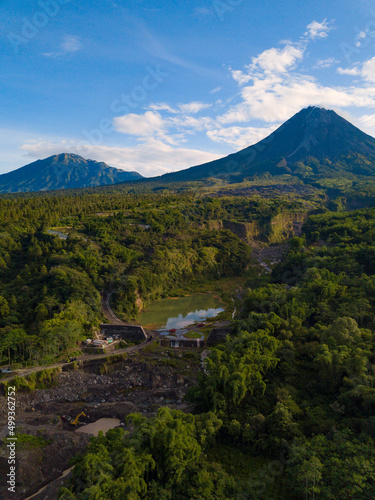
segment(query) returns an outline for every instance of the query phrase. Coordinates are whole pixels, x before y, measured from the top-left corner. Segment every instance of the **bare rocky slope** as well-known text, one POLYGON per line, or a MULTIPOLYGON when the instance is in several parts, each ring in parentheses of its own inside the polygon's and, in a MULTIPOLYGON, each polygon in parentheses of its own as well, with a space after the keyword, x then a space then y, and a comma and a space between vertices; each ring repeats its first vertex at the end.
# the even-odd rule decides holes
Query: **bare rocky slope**
MULTIPOLYGON (((117 418, 124 424, 127 415, 134 412, 139 412, 147 416, 153 416, 159 407, 165 405, 187 411, 191 410, 191 406, 184 402, 184 397, 189 387, 194 383, 200 364, 200 352, 187 350, 182 352, 164 348, 153 342, 141 351, 132 352, 124 358, 124 355, 108 359, 87 361, 80 368, 62 372, 58 377, 57 385, 50 389, 37 390, 31 393, 18 393, 16 398, 17 402, 17 415, 16 422, 18 434, 27 434, 38 438, 39 443, 25 443, 17 445, 17 477, 16 494, 9 493, 3 479, 0 485, 0 498, 5 499, 22 500, 61 476, 62 472, 70 467, 69 461, 77 452, 81 452, 87 447, 88 435, 74 432, 74 427, 62 421, 61 416, 68 415, 74 418, 83 410, 87 416, 83 424, 94 422, 100 418, 117 418)), ((9 471, 6 446, 4 440, 0 448, 0 477, 4 479, 9 471)), ((1 396, 0 403, 0 425, 3 430, 0 436, 2 440, 6 435, 6 400, 1 396)), ((61 480, 44 490, 38 498, 46 500, 56 498, 56 490, 61 484, 61 480)))

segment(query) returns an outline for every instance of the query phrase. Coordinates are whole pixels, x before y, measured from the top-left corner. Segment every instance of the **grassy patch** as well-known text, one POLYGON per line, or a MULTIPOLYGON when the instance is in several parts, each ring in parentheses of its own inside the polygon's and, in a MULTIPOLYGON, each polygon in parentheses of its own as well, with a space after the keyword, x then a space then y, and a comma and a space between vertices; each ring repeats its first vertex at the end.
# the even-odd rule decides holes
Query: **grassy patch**
POLYGON ((57 378, 61 371, 61 367, 56 367, 58 368, 53 368, 35 372, 23 377, 15 376, 12 380, 8 382, 3 384, 5 392, 9 386, 15 387, 16 391, 21 392, 30 392, 34 391, 38 389, 44 389, 52 387, 57 384, 57 378))
MULTIPOLYGON (((17 448, 25 449, 29 449, 40 448, 45 447, 52 443, 52 440, 46 440, 40 436, 36 436, 28 434, 20 433, 16 433, 15 436, 17 438, 16 445, 17 448)), ((1 448, 5 448, 9 443, 5 440, 1 440, 1 448)))
POLYGON ((17 440, 16 446, 20 446, 23 448, 31 449, 34 448, 45 447, 52 443, 52 441, 50 440, 46 440, 39 436, 37 436, 26 434, 16 434, 17 440))
POLYGON ((200 339, 202 335, 203 334, 193 331, 185 334, 184 335, 185 338, 194 339, 200 339))
POLYGON ((148 353, 156 353, 162 351, 160 350, 165 350, 165 348, 161 347, 157 341, 153 341, 155 342, 149 342, 146 346, 141 349, 143 350, 139 352, 143 354, 148 353))
POLYGON ((125 353, 117 354, 113 355, 105 358, 102 365, 100 367, 100 373, 101 375, 108 374, 113 369, 113 365, 117 365, 116 364, 128 359, 128 353, 124 352, 125 353))

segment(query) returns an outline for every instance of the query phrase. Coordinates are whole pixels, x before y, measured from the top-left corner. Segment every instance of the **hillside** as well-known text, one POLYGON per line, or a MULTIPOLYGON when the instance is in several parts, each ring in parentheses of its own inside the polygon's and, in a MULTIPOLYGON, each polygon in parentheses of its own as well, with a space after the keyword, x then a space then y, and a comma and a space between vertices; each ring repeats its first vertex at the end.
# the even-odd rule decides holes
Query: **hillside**
POLYGON ((177 172, 160 176, 160 180, 172 182, 198 180, 211 177, 218 177, 233 182, 237 182, 257 176, 267 174, 276 175, 289 174, 308 182, 312 180, 342 176, 352 178, 375 175, 375 139, 363 132, 333 111, 315 107, 310 107, 300 111, 269 136, 258 143, 221 159, 177 172))
POLYGON ((142 179, 142 176, 136 172, 126 172, 109 166, 105 163, 92 160, 87 160, 75 154, 66 154, 64 153, 31 163, 14 171, 0 175, 0 192, 26 192, 81 188, 114 184, 127 181, 133 181, 142 179))
MULTIPOLYGON (((318 487, 317 499, 364 500, 375 498, 375 243, 375 208, 332 212, 327 198, 265 197, 238 192, 206 197, 202 187, 192 192, 154 191, 135 193, 131 184, 117 187, 0 197, 0 366, 17 370, 17 374, 0 373, 0 427, 12 429, 7 419, 16 387, 17 472, 16 494, 10 493, 4 481, 0 485, 0 498, 23 500, 69 469, 74 455, 74 470, 35 497, 50 500, 66 498, 102 498, 232 500, 239 498, 273 500, 310 499, 318 487), (82 341, 95 337, 104 318, 102 304, 103 290, 118 318, 144 326, 152 339, 138 346, 110 344, 114 350, 95 355, 82 341), (139 309, 155 306, 158 313, 171 312, 170 303, 175 302, 173 317, 186 318, 193 323, 163 336, 155 323, 145 323, 139 309), (109 418, 118 427, 88 444, 68 421, 83 416, 79 430, 87 432, 109 418), (225 311, 198 324, 194 295, 199 295, 199 310, 204 310, 203 298, 221 298, 225 311), (188 339, 205 337, 206 346, 172 346, 179 334, 188 339), (218 334, 230 333, 224 342, 212 345, 211 329, 218 334), (190 311, 178 305, 182 296, 188 301, 190 311), (201 361, 204 348, 206 356, 203 371, 201 361), (57 493, 63 479, 66 488, 57 493), (133 434, 123 433, 126 425, 133 434)), ((4 437, 0 452, 0 477, 8 475, 7 448, 4 437)))

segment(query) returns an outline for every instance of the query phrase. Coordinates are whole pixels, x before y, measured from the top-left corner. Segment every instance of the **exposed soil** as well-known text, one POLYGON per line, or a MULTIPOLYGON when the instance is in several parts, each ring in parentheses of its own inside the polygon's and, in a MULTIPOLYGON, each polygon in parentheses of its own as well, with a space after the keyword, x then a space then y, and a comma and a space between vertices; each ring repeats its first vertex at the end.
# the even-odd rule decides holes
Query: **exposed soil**
MULTIPOLYGON (((70 467, 69 460, 78 452, 82 452, 86 448, 89 438, 87 434, 73 432, 75 427, 62 421, 61 416, 66 415, 75 418, 82 410, 87 416, 81 425, 96 421, 100 418, 117 418, 123 426, 127 415, 134 412, 139 412, 147 416, 153 416, 159 407, 165 405, 185 411, 191 411, 192 407, 183 401, 186 391, 194 382, 199 369, 201 352, 195 351, 173 351, 151 343, 149 348, 130 353, 128 359, 122 360, 115 364, 108 364, 105 359, 94 359, 86 363, 80 369, 61 373, 58 377, 58 383, 54 388, 39 390, 32 393, 18 393, 16 397, 17 407, 16 425, 18 434, 30 434, 39 438, 42 444, 38 446, 17 445, 17 472, 16 493, 9 493, 5 483, 9 467, 7 460, 8 452, 5 443, 0 447, 0 498, 5 499, 23 500, 61 476, 64 471, 70 467)), ((63 480, 59 479, 34 498, 38 500, 54 500, 63 480)), ((6 420, 6 399, 0 398, 0 423, 1 427, 0 438, 4 439, 7 435, 6 420)))
POLYGON ((252 255, 255 261, 264 268, 267 272, 271 272, 274 265, 280 262, 289 249, 289 245, 286 244, 282 245, 264 247, 261 247, 256 245, 252 245, 253 251, 252 255))

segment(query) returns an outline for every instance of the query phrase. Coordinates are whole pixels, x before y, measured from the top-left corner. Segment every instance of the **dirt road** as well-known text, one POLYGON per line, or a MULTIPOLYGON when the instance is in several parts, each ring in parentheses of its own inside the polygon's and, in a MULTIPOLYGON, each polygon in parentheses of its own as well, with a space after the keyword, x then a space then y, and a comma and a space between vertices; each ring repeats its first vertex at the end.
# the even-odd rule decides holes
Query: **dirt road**
MULTIPOLYGON (((136 346, 131 346, 127 348, 112 350, 103 354, 96 354, 92 355, 86 354, 76 357, 76 361, 82 361, 98 359, 104 359, 107 357, 115 355, 119 355, 126 352, 133 352, 141 349, 151 342, 146 341, 136 346)), ((50 365, 21 369, 16 371, 10 375, 6 377, 0 378, 0 383, 8 382, 14 378, 14 376, 24 377, 32 373, 45 370, 64 366, 70 364, 66 362, 59 362, 50 365)), ((155 339, 151 341, 152 343, 155 339)))
MULTIPOLYGON (((36 372, 48 369, 61 367, 68 364, 63 361, 45 366, 40 366, 29 368, 20 369, 6 377, 0 378, 0 383, 11 381, 16 376, 23 377, 36 372)), ((133 346, 126 348, 109 351, 103 354, 95 354, 91 355, 85 354, 77 357, 76 360, 79 361, 84 360, 103 359, 110 356, 120 354, 126 352, 132 352, 141 349, 147 345, 147 340, 138 346, 133 346)), ((116 324, 127 325, 127 323, 118 318, 111 308, 109 302, 109 300, 113 292, 104 292, 102 300, 102 312, 111 324, 116 324)))

